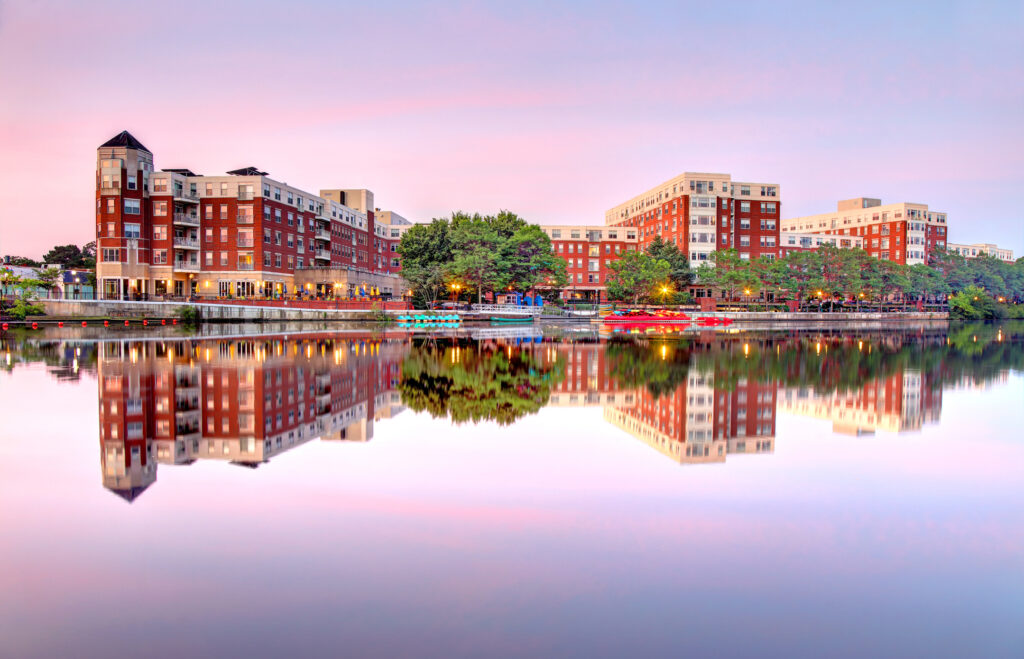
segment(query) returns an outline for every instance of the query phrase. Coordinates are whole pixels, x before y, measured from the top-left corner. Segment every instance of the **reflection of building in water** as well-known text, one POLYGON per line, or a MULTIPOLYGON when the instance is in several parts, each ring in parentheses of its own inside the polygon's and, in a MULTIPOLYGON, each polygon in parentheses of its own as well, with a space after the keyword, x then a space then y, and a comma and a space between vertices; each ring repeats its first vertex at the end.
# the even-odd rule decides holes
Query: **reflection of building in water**
POLYGON ((622 386, 614 375, 606 343, 545 345, 549 364, 557 354, 566 360, 566 378, 553 389, 549 404, 559 406, 603 406, 605 419, 670 458, 681 463, 722 462, 729 453, 765 453, 774 451, 776 382, 756 383, 742 379, 730 386, 724 377, 717 381, 713 370, 700 371, 690 359, 684 383, 657 397, 644 387, 622 386))
POLYGON ((941 413, 942 393, 941 383, 934 375, 914 370, 907 370, 868 382, 858 388, 819 393, 810 387, 788 388, 779 394, 779 408, 782 412, 832 421, 834 432, 854 435, 869 434, 879 430, 887 432, 901 432, 919 430, 924 424, 937 422, 941 413))
POLYGON ((199 459, 216 459, 253 467, 316 437, 365 441, 372 438, 374 420, 391 417, 401 411, 397 390, 401 359, 409 348, 406 341, 370 337, 325 335, 288 339, 266 337, 198 342, 104 342, 98 359, 101 460, 104 486, 131 501, 156 480, 156 463, 189 464, 199 459))

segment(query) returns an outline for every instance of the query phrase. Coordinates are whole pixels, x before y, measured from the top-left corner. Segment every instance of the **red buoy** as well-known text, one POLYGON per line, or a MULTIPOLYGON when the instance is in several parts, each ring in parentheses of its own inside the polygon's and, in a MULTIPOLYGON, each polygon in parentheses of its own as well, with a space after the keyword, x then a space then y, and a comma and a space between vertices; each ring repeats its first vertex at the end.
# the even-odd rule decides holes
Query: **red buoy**
POLYGON ((148 326, 148 319, 144 319, 143 321, 143 325, 146 326, 148 326))
POLYGON ((35 330, 36 329, 38 329, 38 326, 36 322, 33 322, 31 327, 35 330))
POLYGON ((128 326, 129 324, 129 320, 125 320, 124 323, 125 326, 128 326))
POLYGON ((58 321, 58 326, 59 328, 63 328, 64 324, 64 322, 62 321, 58 321))
POLYGON ((87 327, 87 321, 82 321, 81 323, 82 327, 87 327))
POLYGON ((166 325, 166 319, 161 319, 161 323, 162 325, 166 325))
POLYGON ((176 325, 177 323, 177 319, 172 319, 172 324, 176 325))
POLYGON ((104 326, 107 327, 109 326, 109 322, 108 320, 104 320, 103 323, 104 326))
POLYGON ((9 327, 8 323, 3 323, 2 325, 2 329, 6 331, 9 327))

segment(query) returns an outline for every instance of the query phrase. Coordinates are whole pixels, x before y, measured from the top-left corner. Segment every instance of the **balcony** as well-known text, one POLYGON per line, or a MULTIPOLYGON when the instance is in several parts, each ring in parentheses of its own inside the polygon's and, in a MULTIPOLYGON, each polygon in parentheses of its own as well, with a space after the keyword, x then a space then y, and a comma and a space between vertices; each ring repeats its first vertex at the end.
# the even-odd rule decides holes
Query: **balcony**
POLYGON ((327 220, 326 210, 322 205, 318 205, 314 212, 317 219, 322 219, 327 220))
POLYGON ((254 220, 254 215, 250 213, 238 213, 236 216, 236 224, 244 224, 246 225, 253 224, 254 220))
POLYGON ((237 247, 252 248, 254 245, 254 239, 251 237, 246 238, 240 237, 237 240, 237 247))
POLYGON ((200 220, 197 215, 185 213, 174 213, 173 218, 173 223, 180 225, 194 226, 198 227, 200 224, 200 220))
POLYGON ((183 272, 200 272, 200 265, 198 261, 190 261, 174 260, 174 269, 183 272))
POLYGON ((101 184, 100 188, 101 194, 120 194, 121 192, 120 181, 109 183, 101 184))
POLYGON ((249 261, 238 261, 236 269, 240 271, 250 271, 254 270, 254 264, 251 260, 249 261))
POLYGON ((239 190, 237 194, 237 199, 241 201, 252 201, 255 196, 253 191, 247 190, 239 190))
POLYGON ((173 193, 173 200, 188 203, 192 203, 199 204, 199 197, 198 193, 181 189, 175 189, 173 193))
POLYGON ((331 257, 329 251, 321 249, 316 249, 314 256, 317 259, 330 261, 331 257))
POLYGON ((174 236, 173 241, 174 247, 186 249, 199 249, 200 247, 198 237, 174 236))
POLYGON ((329 230, 322 228, 318 226, 315 233, 315 238, 319 240, 330 241, 331 237, 329 230))

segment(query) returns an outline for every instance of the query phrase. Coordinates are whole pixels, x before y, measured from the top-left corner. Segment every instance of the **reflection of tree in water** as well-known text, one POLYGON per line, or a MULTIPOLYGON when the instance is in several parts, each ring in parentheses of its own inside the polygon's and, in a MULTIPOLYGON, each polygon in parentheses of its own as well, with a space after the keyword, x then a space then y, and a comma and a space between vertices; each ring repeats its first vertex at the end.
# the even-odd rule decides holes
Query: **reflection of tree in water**
POLYGON ((656 398, 675 392, 686 380, 689 369, 690 355, 689 345, 685 341, 671 340, 656 341, 616 341, 609 343, 606 349, 606 354, 609 366, 609 373, 621 389, 633 389, 646 388, 649 393, 656 398))
POLYGON ((609 343, 607 350, 610 374, 621 389, 645 389, 655 397, 670 394, 685 382, 688 371, 713 374, 716 389, 733 390, 741 380, 758 383, 775 382, 786 387, 806 387, 822 393, 858 389, 866 383, 910 370, 933 374, 937 384, 966 378, 981 382, 994 378, 1007 369, 1024 370, 1024 322, 1005 322, 1000 324, 978 323, 951 326, 947 332, 924 333, 893 331, 826 336, 761 333, 704 342, 672 339, 641 339, 609 343))
POLYGON ((525 415, 535 413, 548 402, 552 387, 565 377, 565 359, 559 356, 546 365, 541 353, 515 347, 484 343, 462 342, 440 346, 430 341, 414 345, 403 363, 400 389, 404 405, 415 411, 427 411, 434 417, 449 417, 455 422, 492 420, 507 426, 525 415))

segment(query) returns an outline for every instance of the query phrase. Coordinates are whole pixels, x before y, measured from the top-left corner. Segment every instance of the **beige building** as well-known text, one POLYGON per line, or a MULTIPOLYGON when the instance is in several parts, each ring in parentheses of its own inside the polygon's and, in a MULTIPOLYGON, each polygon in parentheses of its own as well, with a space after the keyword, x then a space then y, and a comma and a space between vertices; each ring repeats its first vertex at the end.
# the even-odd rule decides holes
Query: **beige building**
POLYGON ((1014 262, 1013 250, 1001 248, 994 244, 987 243, 963 244, 947 243, 947 251, 957 254, 966 258, 971 258, 986 254, 1008 263, 1014 262))
POLYGON ((902 202, 882 205, 881 199, 862 197, 839 201, 835 212, 780 220, 783 233, 816 234, 856 237, 862 238, 864 249, 877 258, 909 265, 926 262, 928 252, 935 248, 945 248, 947 233, 947 217, 945 213, 933 211, 925 204, 902 202))

